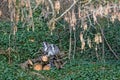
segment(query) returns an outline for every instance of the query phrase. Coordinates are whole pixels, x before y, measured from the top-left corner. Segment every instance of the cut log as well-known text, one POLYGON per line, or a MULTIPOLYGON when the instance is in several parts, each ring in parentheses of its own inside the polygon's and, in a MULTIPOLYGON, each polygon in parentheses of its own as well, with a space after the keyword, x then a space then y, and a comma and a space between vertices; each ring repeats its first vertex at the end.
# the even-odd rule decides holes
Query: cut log
POLYGON ((42 70, 42 65, 39 63, 35 63, 33 66, 33 70, 39 71, 42 70))
POLYGON ((50 70, 51 66, 50 68, 50 64, 48 64, 44 66, 43 69, 44 70, 50 70))

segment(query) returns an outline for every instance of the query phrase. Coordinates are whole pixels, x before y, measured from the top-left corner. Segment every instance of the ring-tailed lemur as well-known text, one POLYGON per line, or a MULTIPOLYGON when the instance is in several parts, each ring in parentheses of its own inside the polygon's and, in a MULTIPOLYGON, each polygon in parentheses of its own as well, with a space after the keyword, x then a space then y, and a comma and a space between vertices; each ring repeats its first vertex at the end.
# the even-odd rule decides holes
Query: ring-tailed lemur
POLYGON ((42 43, 43 47, 43 53, 49 55, 47 56, 55 55, 60 53, 60 51, 58 47, 59 46, 53 45, 55 44, 50 44, 46 42, 44 42, 42 43))

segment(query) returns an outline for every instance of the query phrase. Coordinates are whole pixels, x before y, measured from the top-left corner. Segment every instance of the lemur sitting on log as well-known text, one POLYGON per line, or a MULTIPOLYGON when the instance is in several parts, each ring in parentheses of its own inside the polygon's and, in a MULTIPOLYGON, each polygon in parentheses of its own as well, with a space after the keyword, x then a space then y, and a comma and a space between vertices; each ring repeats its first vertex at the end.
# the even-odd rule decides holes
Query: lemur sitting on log
POLYGON ((49 62, 51 66, 52 67, 56 66, 58 69, 62 68, 62 66, 63 62, 58 60, 61 59, 60 52, 59 48, 57 48, 59 47, 54 44, 50 44, 46 42, 43 42, 42 45, 43 46, 42 50, 43 54, 48 56, 49 58, 50 56, 50 61, 49 62))
POLYGON ((43 42, 42 45, 43 47, 42 52, 45 54, 47 54, 47 56, 51 56, 56 55, 60 53, 60 51, 58 47, 59 46, 57 46, 54 44, 50 44, 46 42, 43 42))

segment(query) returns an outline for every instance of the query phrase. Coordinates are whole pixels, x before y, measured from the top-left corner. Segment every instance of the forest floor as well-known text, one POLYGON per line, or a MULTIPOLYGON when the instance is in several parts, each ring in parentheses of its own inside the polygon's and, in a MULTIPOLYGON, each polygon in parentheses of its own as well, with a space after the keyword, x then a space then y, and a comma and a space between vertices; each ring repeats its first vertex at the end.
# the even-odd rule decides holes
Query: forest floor
POLYGON ((0 80, 120 80, 120 61, 114 61, 98 62, 86 61, 81 59, 73 60, 69 63, 69 62, 66 63, 63 68, 59 70, 55 68, 50 69, 52 70, 44 71, 39 71, 29 70, 31 69, 25 70, 21 69, 21 67, 19 65, 19 61, 17 59, 12 61, 9 65, 8 62, 8 60, 6 56, 2 55, 0 55, 0 80))

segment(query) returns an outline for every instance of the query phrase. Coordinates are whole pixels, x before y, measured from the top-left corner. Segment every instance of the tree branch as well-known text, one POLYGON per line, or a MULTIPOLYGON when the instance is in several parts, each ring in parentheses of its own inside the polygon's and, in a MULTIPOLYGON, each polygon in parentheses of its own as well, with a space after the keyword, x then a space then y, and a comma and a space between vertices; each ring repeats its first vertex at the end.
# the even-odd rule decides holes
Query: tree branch
POLYGON ((51 6, 52 10, 53 13, 52 13, 54 17, 55 13, 54 6, 52 1, 50 0, 48 0, 51 6))
POLYGON ((74 1, 76 0, 74 0, 73 4, 64 12, 57 18, 54 20, 56 21, 60 19, 62 17, 74 6, 79 0, 74 1))

